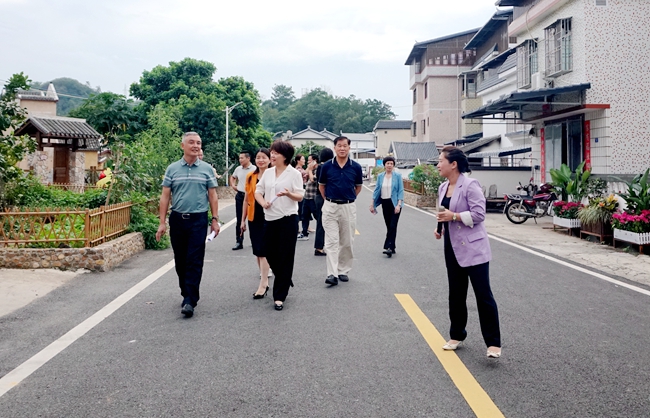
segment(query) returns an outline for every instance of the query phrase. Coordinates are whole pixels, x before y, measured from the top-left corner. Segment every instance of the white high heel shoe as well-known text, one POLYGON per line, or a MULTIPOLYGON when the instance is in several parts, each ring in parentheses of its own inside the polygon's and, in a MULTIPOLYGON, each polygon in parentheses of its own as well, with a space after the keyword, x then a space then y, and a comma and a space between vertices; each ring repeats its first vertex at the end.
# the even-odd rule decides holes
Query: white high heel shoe
POLYGON ((458 341, 457 343, 453 343, 447 342, 442 348, 447 351, 454 351, 462 345, 462 341, 458 341))

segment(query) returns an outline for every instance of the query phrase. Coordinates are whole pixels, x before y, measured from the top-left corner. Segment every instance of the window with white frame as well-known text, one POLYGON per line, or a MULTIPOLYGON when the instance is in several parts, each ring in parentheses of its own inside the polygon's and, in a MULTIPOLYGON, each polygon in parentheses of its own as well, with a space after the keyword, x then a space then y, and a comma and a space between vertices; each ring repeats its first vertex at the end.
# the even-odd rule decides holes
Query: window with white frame
POLYGON ((536 40, 531 39, 526 41, 517 47, 517 88, 527 88, 531 86, 531 80, 532 74, 538 73, 538 65, 537 42, 536 40))
POLYGON ((426 135, 426 127, 425 120, 422 120, 421 123, 421 128, 423 136, 425 133, 426 135))
POLYGON ((571 37, 572 33, 571 26, 571 18, 557 20, 558 21, 545 29, 546 67, 546 76, 557 76, 572 71, 572 48, 571 37))
POLYGON ((414 120, 414 122, 412 122, 411 133, 413 137, 417 136, 417 124, 414 120))

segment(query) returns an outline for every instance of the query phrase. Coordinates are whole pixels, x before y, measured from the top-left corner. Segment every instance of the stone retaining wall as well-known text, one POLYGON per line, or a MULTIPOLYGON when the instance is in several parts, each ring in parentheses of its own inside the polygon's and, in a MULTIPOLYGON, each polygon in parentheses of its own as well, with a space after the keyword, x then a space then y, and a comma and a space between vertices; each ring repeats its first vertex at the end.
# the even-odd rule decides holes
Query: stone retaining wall
POLYGON ((429 195, 431 196, 420 195, 406 191, 404 193, 404 202, 412 206, 419 207, 428 207, 435 208, 437 205, 437 195, 429 195))
POLYGON ((47 268, 57 268, 63 270, 70 270, 85 269, 93 271, 107 271, 118 265, 125 260, 145 249, 144 240, 141 233, 131 233, 92 248, 49 248, 45 249, 17 248, 0 248, 0 268, 28 269, 47 268))

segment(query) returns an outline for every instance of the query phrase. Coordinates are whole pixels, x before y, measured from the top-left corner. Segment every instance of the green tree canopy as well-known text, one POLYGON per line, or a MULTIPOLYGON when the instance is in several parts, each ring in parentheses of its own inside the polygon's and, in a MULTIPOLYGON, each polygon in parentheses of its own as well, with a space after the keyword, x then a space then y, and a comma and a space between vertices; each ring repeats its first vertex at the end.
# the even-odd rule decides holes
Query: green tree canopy
POLYGON ((322 89, 318 88, 311 91, 299 99, 295 99, 291 88, 281 85, 276 85, 270 100, 265 101, 262 106, 264 127, 270 132, 276 132, 290 130, 294 132, 301 131, 309 126, 313 129, 318 130, 328 129, 333 132, 368 132, 372 130, 378 120, 387 119, 394 119, 396 115, 392 111, 389 105, 381 101, 374 99, 361 100, 352 95, 348 97, 336 97, 322 89))
POLYGON ((205 158, 211 158, 220 172, 225 171, 225 160, 214 153, 222 147, 208 145, 223 143, 225 148, 225 130, 226 106, 231 107, 240 102, 230 113, 229 128, 229 157, 234 164, 241 149, 252 150, 270 144, 271 137, 261 126, 260 96, 253 84, 240 77, 227 77, 215 82, 213 78, 216 68, 213 63, 187 58, 179 62, 170 62, 169 66, 157 66, 153 70, 144 72, 138 83, 131 84, 131 94, 142 101, 144 109, 149 113, 156 105, 163 104, 174 108, 178 119, 178 125, 181 131, 195 131, 201 136, 204 146, 205 158))
POLYGON ((137 110, 134 102, 121 95, 108 92, 93 95, 80 106, 70 111, 69 116, 84 119, 108 140, 110 144, 116 140, 122 139, 127 140, 131 139, 146 126, 146 120, 143 120, 142 114, 137 110))
POLYGON ((144 71, 138 83, 133 83, 130 88, 131 95, 143 101, 151 108, 162 102, 167 102, 172 99, 178 99, 185 96, 191 99, 197 98, 201 94, 214 94, 217 88, 213 80, 213 76, 216 71, 215 65, 210 62, 186 58, 179 62, 170 62, 167 67, 161 65, 157 66, 150 71, 144 71))

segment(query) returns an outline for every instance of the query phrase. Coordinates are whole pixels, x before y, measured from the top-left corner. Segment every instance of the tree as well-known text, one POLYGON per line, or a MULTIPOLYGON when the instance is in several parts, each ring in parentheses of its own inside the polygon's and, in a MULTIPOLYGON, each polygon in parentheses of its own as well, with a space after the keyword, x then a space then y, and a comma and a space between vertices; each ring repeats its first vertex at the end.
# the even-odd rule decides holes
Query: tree
POLYGON ((201 93, 209 95, 215 92, 217 88, 213 80, 213 76, 217 68, 210 62, 188 58, 178 62, 170 62, 168 67, 158 65, 150 71, 144 71, 139 83, 133 83, 130 88, 131 95, 145 102, 149 108, 155 107, 158 103, 167 102, 172 99, 178 99, 185 96, 191 99, 198 97, 201 93))
POLYGON ((353 95, 346 97, 335 97, 325 90, 319 88, 311 91, 299 99, 295 99, 293 92, 289 87, 281 85, 275 85, 271 100, 265 101, 262 105, 264 127, 270 132, 291 130, 295 133, 308 127, 317 130, 327 129, 333 132, 371 132, 378 120, 387 119, 394 119, 396 115, 391 110, 390 105, 375 99, 360 100, 353 95))
POLYGON ((70 111, 69 116, 86 119, 88 123, 107 139, 109 145, 118 140, 130 140, 139 132, 143 130, 146 124, 140 112, 137 111, 135 103, 131 100, 123 96, 113 93, 107 92, 91 96, 81 106, 70 111))
POLYGON ((15 136, 14 132, 26 118, 26 111, 18 106, 16 99, 16 94, 19 89, 29 89, 31 82, 28 77, 22 73, 13 75, 4 86, 4 92, 0 98, 0 205, 4 206, 5 185, 6 183, 19 177, 22 171, 16 166, 27 154, 35 151, 36 147, 36 143, 33 138, 26 135, 20 136, 15 136))
POLYGON ((307 141, 306 143, 297 148, 295 154, 301 154, 305 156, 307 156, 311 154, 315 154, 319 155, 320 153, 325 147, 320 145, 315 144, 313 141, 307 141))
MULTIPOLYGON (((195 131, 201 136, 204 146, 204 154, 209 145, 225 141, 225 109, 241 102, 230 114, 229 127, 229 156, 234 164, 241 149, 254 150, 270 142, 270 135, 261 128, 261 114, 259 94, 252 83, 248 82, 241 77, 222 78, 217 82, 212 80, 217 67, 208 62, 187 58, 180 62, 170 62, 169 67, 159 66, 150 71, 145 71, 139 81, 131 85, 131 94, 143 101, 144 107, 148 112, 160 103, 176 108, 179 128, 183 131, 195 131)), ((218 162, 217 171, 225 171, 225 160, 222 167, 218 162)), ((213 152, 218 147, 212 146, 208 148, 213 152)), ((213 155, 215 162, 222 160, 213 155)))
POLYGON ((284 85, 274 85, 273 90, 271 97, 271 101, 272 107, 279 111, 283 111, 287 109, 290 105, 294 103, 296 99, 292 88, 284 85))

